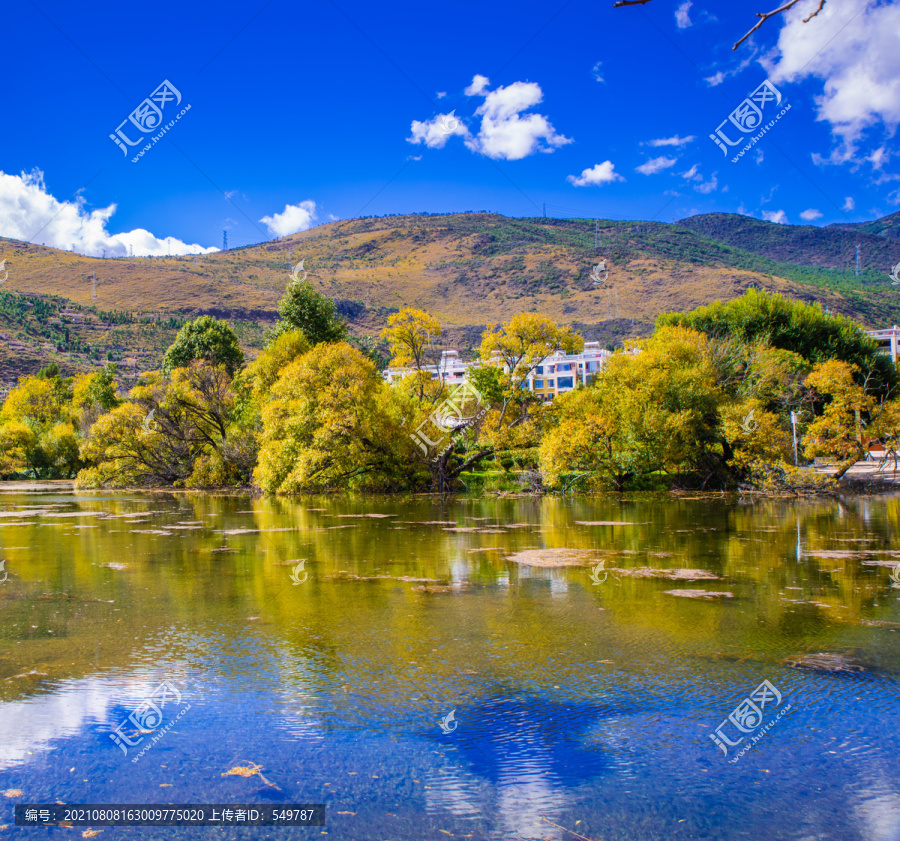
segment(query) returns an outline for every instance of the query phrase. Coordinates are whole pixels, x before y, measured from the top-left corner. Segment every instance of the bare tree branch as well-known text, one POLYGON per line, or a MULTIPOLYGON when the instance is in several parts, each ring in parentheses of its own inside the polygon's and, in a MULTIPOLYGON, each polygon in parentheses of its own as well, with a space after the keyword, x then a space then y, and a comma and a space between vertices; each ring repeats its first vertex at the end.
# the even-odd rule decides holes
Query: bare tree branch
MULTIPOLYGON (((748 31, 742 38, 735 43, 732 49, 735 50, 757 30, 770 18, 784 12, 797 4, 801 0, 790 0, 779 8, 767 13, 756 13, 760 19, 753 28, 748 31)), ((617 0, 614 4, 614 8, 637 5, 644 5, 652 0, 617 0)), ((826 0, 819 0, 819 4, 815 11, 807 17, 803 19, 803 23, 807 23, 819 13, 824 7, 826 0)))
MULTIPOLYGON (((767 13, 756 13, 760 19, 753 28, 752 28, 738 41, 734 45, 732 49, 735 50, 757 30, 770 18, 791 8, 801 0, 790 0, 787 3, 779 8, 767 13)), ((805 24, 820 12, 824 6, 826 0, 819 0, 819 6, 813 13, 803 20, 805 24)))

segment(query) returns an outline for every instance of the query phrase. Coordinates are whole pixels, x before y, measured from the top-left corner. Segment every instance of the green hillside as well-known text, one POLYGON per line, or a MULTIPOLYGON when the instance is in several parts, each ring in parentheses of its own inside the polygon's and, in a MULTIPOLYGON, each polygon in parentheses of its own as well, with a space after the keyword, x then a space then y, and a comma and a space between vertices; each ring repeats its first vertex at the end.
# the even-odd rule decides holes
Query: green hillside
MULTIPOLYGON (((826 306, 874 328, 900 322, 900 293, 890 284, 889 267, 900 262, 900 244, 885 236, 837 227, 786 226, 728 214, 707 214, 673 224, 637 221, 600 221, 597 247, 593 219, 510 218, 485 212, 443 215, 423 214, 332 222, 292 236, 224 252, 190 257, 97 259, 32 244, 0 239, 0 256, 9 272, 0 309, 6 341, 0 340, 0 376, 7 379, 55 360, 64 371, 112 360, 136 359, 137 369, 157 366, 163 350, 183 321, 204 313, 226 318, 235 324, 250 355, 260 346, 264 328, 272 322, 292 268, 303 259, 303 270, 320 291, 335 299, 354 336, 378 336, 388 316, 405 305, 428 310, 447 327, 446 343, 467 351, 477 345, 483 327, 522 312, 541 312, 605 344, 648 333, 659 312, 690 309, 717 299, 731 300, 753 285, 826 306), (866 271, 857 279, 850 264, 855 242, 863 242, 866 271), (63 311, 94 314, 97 322, 61 315, 63 311), (601 260, 607 265, 598 283, 590 273, 601 260)), ((892 217, 870 223, 889 230, 892 217)))

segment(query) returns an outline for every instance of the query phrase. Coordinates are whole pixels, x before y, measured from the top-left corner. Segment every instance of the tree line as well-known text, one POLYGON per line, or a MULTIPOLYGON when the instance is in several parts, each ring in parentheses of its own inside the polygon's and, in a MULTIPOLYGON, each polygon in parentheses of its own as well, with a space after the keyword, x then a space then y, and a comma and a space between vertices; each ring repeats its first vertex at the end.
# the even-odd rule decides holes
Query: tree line
POLYGON ((75 477, 79 487, 167 486, 193 488, 248 486, 279 494, 341 489, 376 491, 453 491, 466 487, 469 476, 510 469, 524 484, 553 490, 724 489, 743 487, 817 489, 829 481, 794 464, 793 416, 801 461, 824 455, 836 462, 838 477, 863 456, 872 438, 890 443, 900 430, 896 371, 857 322, 778 295, 752 289, 737 300, 659 316, 651 337, 626 342, 585 385, 575 371, 576 388, 547 402, 527 388, 543 361, 557 350, 579 353, 585 343, 573 332, 534 312, 516 315, 503 325, 487 326, 464 386, 433 376, 441 351, 442 325, 428 313, 410 307, 390 316, 382 334, 394 366, 407 372, 390 386, 379 372, 379 350, 373 343, 350 339, 332 301, 299 278, 289 283, 262 353, 248 363, 232 326, 207 315, 184 324, 157 371, 146 372, 125 396, 118 394, 115 367, 65 379, 54 365, 20 381, 0 408, 0 472, 7 477, 75 477))

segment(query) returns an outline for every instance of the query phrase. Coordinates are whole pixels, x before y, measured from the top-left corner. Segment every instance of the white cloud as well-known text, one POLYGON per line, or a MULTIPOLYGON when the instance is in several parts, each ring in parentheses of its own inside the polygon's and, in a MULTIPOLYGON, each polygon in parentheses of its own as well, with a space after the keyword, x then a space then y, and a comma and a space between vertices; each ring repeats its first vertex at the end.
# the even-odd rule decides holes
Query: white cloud
POLYGON ((466 90, 467 94, 484 96, 485 100, 474 113, 482 118, 479 134, 464 141, 468 149, 494 159, 518 160, 538 152, 552 152, 554 148, 573 142, 569 138, 559 135, 544 115, 531 113, 523 116, 522 112, 540 103, 543 97, 541 88, 535 83, 516 82, 489 92, 484 91, 488 81, 485 77, 475 75, 472 84, 466 90))
POLYGON ((822 217, 824 215, 817 209, 811 208, 803 211, 799 214, 802 219, 806 221, 813 221, 822 217))
POLYGON ((829 123, 833 133, 840 138, 842 148, 831 157, 831 162, 842 162, 852 159, 855 143, 866 129, 882 122, 891 134, 900 121, 900 51, 897 47, 897 34, 900 30, 900 3, 870 3, 859 15, 855 6, 841 3, 826 3, 822 11, 805 25, 802 21, 819 5, 813 0, 807 0, 788 11, 773 55, 763 62, 773 82, 795 82, 808 77, 816 77, 824 81, 823 94, 817 98, 818 118, 829 123))
POLYGON ((443 148, 450 137, 458 135, 465 137, 469 137, 469 132, 465 125, 455 116, 455 110, 447 114, 439 114, 430 121, 423 121, 413 120, 411 126, 412 135, 406 139, 408 143, 423 143, 429 148, 443 148))
POLYGON ((117 208, 116 204, 90 211, 81 197, 71 202, 61 202, 47 191, 43 171, 35 170, 17 176, 0 172, 0 236, 69 250, 73 248, 79 253, 99 257, 105 252, 107 257, 129 256, 129 247, 134 256, 198 254, 219 251, 214 247, 206 248, 198 244, 188 244, 174 237, 160 238, 141 228, 118 234, 110 234, 106 227, 117 208))
POLYGON ((636 167, 636 171, 642 174, 647 175, 655 174, 673 166, 677 161, 677 159, 664 156, 650 159, 643 164, 636 167))
POLYGON ((693 24, 692 23, 689 17, 689 11, 692 5, 692 0, 684 0, 678 7, 675 12, 676 25, 681 29, 689 27, 693 24))
POLYGON ((447 92, 437 92, 435 96, 439 99, 443 98, 447 96, 447 92))
POLYGON ((878 148, 873 150, 866 158, 867 161, 872 164, 873 168, 879 170, 883 169, 884 164, 890 159, 890 154, 884 146, 878 148))
POLYGON ((679 147, 691 143, 695 138, 694 134, 683 138, 677 135, 670 137, 651 140, 646 144, 653 147, 672 146, 679 147))
POLYGON ((283 212, 263 217, 259 221, 266 225, 270 232, 278 238, 309 229, 317 218, 315 201, 305 200, 296 205, 287 204, 283 212))
POLYGON ((756 59, 759 51, 754 47, 751 53, 737 65, 725 71, 718 71, 711 76, 704 78, 709 86, 714 87, 720 85, 728 78, 739 74, 753 63, 756 59))
POLYGON ((472 83, 467 87, 465 88, 464 92, 467 96, 480 95, 484 89, 489 83, 489 79, 483 75, 476 74, 473 79, 472 83))
POLYGON ((577 187, 584 186, 597 186, 618 181, 624 181, 625 179, 614 171, 614 166, 611 161, 607 160, 590 168, 583 170, 580 176, 569 175, 566 180, 570 183, 577 187))
POLYGON ((847 212, 855 210, 855 200, 851 197, 847 196, 845 200, 843 207, 843 211, 847 212))
POLYGON ((717 173, 714 173, 709 181, 705 182, 702 181, 702 176, 700 177, 701 182, 694 186, 695 191, 704 194, 708 194, 716 190, 718 186, 717 173))
POLYGON ((788 220, 785 211, 781 210, 775 211, 763 211, 762 214, 763 219, 770 222, 780 224, 787 224, 788 220))
POLYGON ((598 82, 604 82, 604 78, 600 74, 600 70, 602 63, 598 61, 594 66, 592 71, 595 79, 598 82))
POLYGON ((703 176, 699 172, 699 166, 695 164, 689 170, 682 173, 681 174, 682 177, 688 180, 702 180, 703 176))

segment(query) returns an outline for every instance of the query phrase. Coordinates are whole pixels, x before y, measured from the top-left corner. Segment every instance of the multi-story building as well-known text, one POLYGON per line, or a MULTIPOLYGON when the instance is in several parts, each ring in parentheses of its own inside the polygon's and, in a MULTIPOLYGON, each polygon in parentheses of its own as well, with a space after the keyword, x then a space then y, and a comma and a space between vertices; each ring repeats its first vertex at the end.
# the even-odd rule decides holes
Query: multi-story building
POLYGON ((879 352, 884 355, 890 356, 892 361, 896 363, 900 352, 900 329, 896 324, 890 328, 883 330, 879 330, 867 331, 869 336, 877 341, 879 345, 879 352))
MULTIPOLYGON (((580 354, 568 354, 560 350, 543 359, 529 375, 524 385, 527 389, 543 399, 548 400, 559 394, 574 389, 578 383, 586 385, 611 356, 611 352, 600 347, 599 342, 587 342, 580 354)), ((438 365, 424 366, 424 370, 431 374, 432 379, 440 379, 450 384, 458 384, 465 381, 468 368, 475 364, 463 362, 456 350, 444 350, 438 365)), ((412 372, 407 368, 388 368, 383 374, 389 384, 412 372)))

